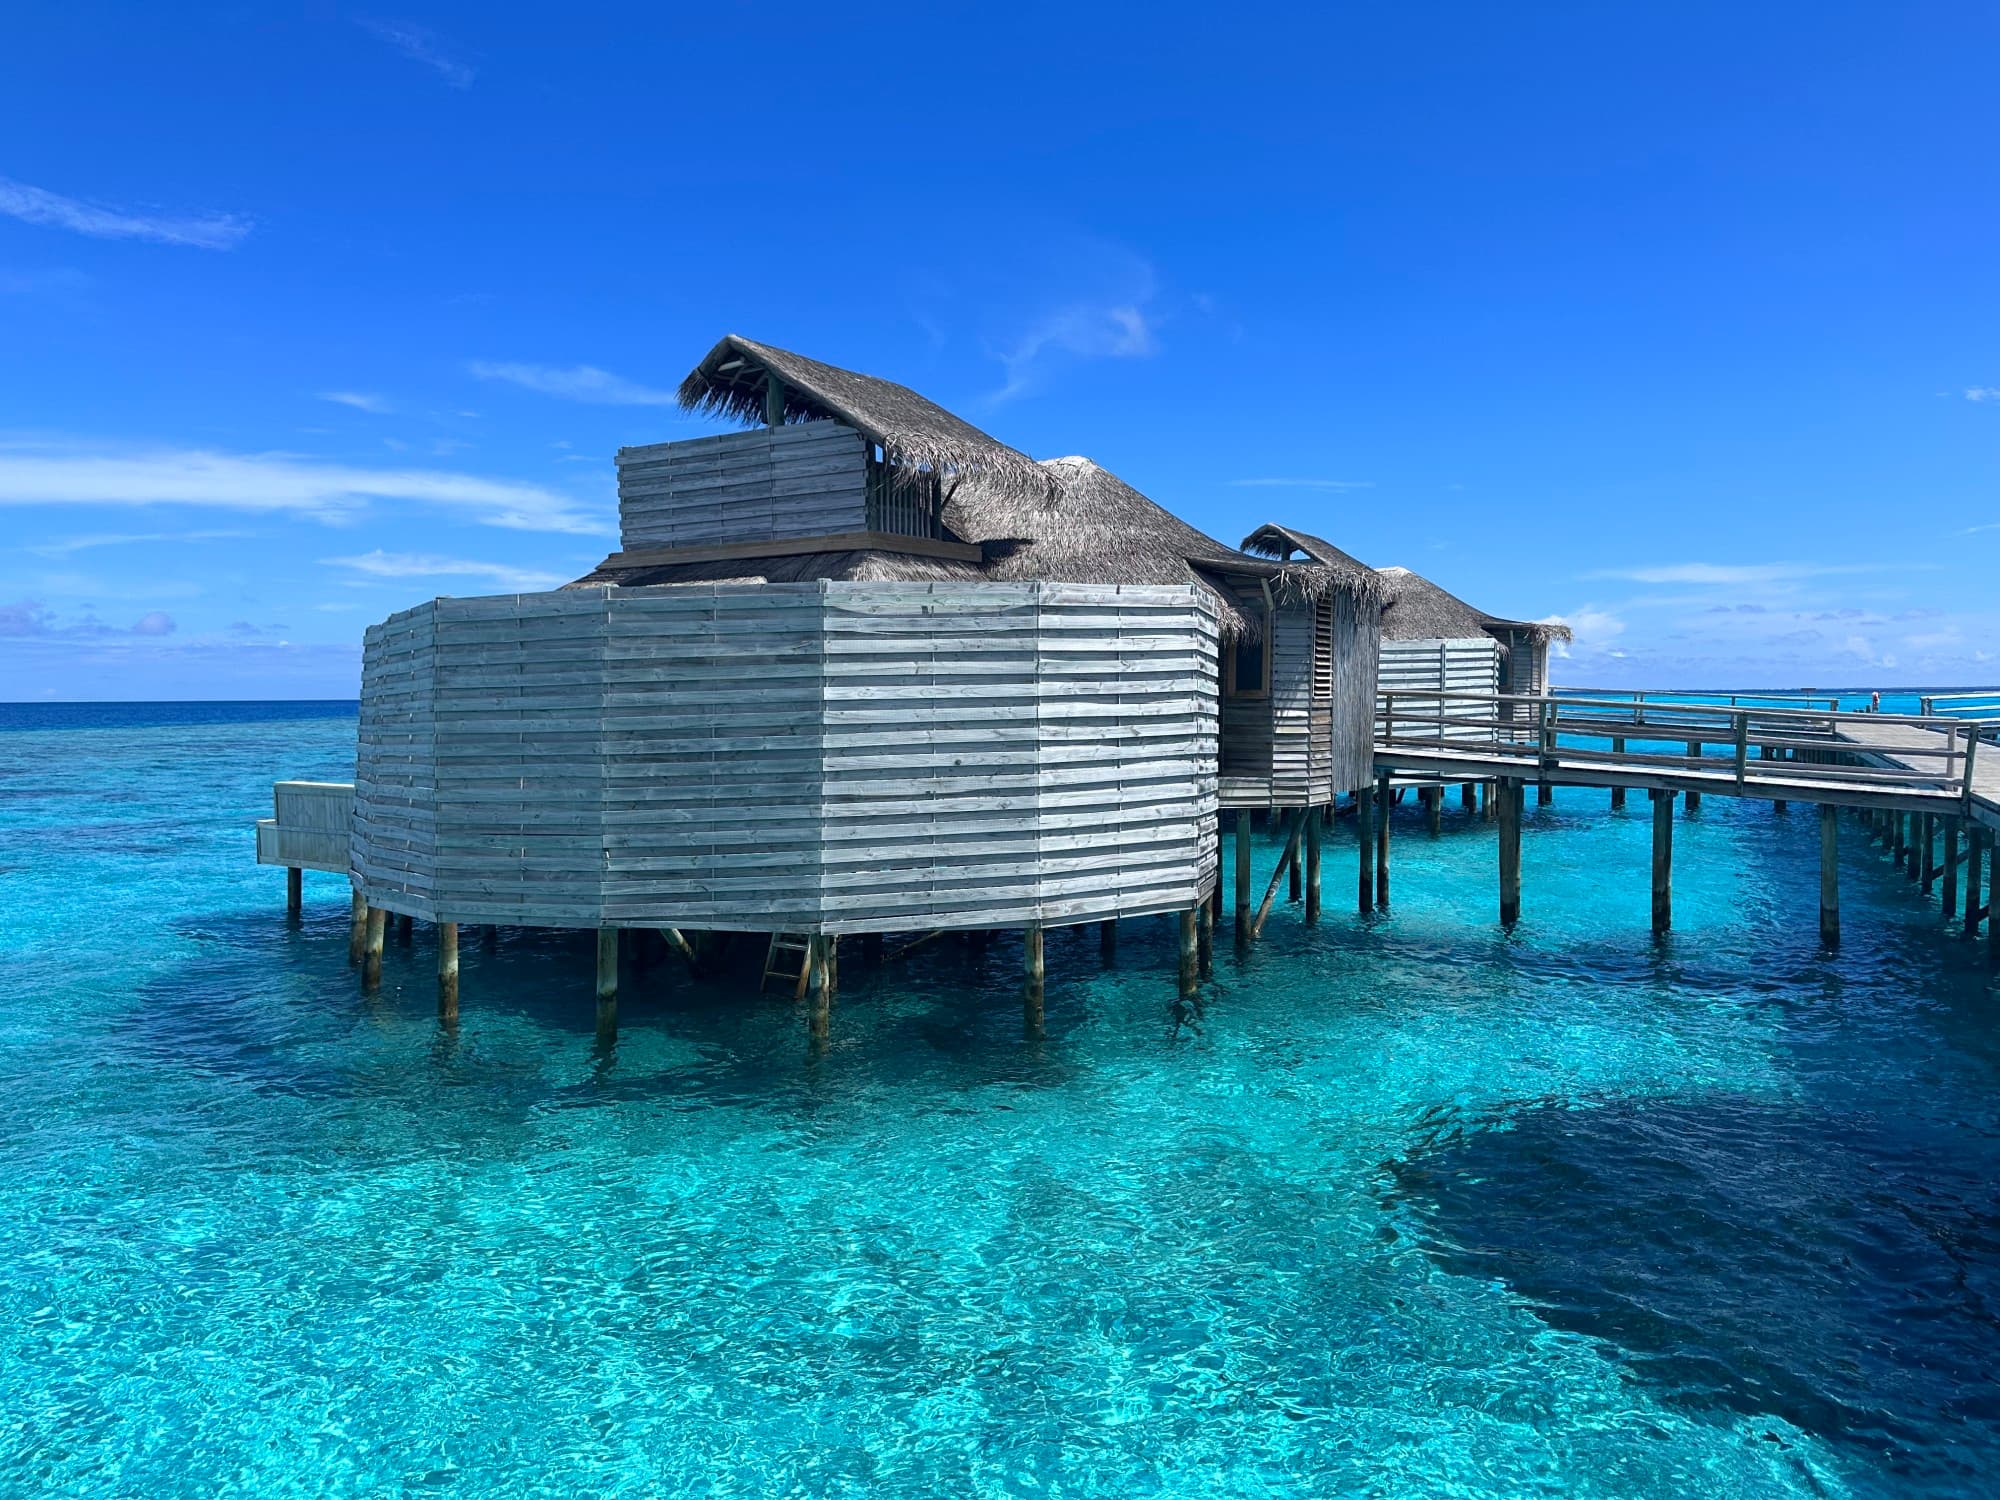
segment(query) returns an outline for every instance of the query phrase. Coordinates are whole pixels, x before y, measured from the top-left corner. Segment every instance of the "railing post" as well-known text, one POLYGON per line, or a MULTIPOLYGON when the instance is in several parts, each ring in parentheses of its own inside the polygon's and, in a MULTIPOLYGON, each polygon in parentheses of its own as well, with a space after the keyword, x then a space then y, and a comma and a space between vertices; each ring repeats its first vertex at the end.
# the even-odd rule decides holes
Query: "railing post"
POLYGON ((1969 818, 1972 811, 1974 782, 1973 777, 1975 754, 1979 738, 1979 727, 1976 721, 1967 726, 1967 743, 1964 757, 1962 799, 1966 814, 1969 818))
POLYGON ((1748 712, 1739 710, 1735 714, 1735 779, 1739 787, 1745 782, 1748 741, 1748 712))

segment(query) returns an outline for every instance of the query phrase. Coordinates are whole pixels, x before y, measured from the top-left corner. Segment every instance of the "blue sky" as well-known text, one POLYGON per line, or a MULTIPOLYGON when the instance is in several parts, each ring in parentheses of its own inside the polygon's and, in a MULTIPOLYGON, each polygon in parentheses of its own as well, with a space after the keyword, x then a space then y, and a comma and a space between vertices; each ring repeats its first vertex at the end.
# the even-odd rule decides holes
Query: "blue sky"
POLYGON ((1580 638, 1558 681, 1594 685, 1980 684, 2000 681, 2000 216, 1991 115, 2000 12, 1973 3, 1099 7, 118 7, 79 3, 10 10, 0 83, 0 699, 351 696, 363 625, 424 597, 537 587, 582 573, 612 546, 614 449, 701 433, 665 395, 719 334, 730 330, 905 381, 1036 457, 1082 453, 1229 541, 1274 518, 1325 534, 1371 563, 1412 566, 1492 612, 1570 620, 1580 638))

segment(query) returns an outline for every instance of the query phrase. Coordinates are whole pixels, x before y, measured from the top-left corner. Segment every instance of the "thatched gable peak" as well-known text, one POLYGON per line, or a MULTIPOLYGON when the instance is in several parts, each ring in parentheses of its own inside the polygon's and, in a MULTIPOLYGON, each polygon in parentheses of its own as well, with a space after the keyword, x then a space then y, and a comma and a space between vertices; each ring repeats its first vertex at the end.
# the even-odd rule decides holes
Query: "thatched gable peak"
POLYGON ((676 395, 684 410, 755 424, 766 420, 766 395, 773 376, 783 385, 783 416, 786 423, 833 419, 857 429, 878 444, 895 464, 942 475, 948 482, 977 474, 990 484, 1045 503, 1055 497, 1053 478, 1024 454, 996 440, 930 400, 898 383, 844 369, 732 334, 724 337, 682 382, 676 395))

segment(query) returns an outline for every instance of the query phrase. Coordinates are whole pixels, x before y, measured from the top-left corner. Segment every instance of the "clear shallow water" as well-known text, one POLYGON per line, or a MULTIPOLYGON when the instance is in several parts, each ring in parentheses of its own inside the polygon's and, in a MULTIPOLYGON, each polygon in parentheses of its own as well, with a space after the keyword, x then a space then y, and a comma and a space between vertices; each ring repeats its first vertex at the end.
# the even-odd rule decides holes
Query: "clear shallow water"
POLYGON ((1050 935, 1047 1042, 1021 1040, 1014 943, 977 955, 942 945, 877 971, 848 956, 831 1051, 813 1059, 792 1006, 660 968, 627 979, 617 1048, 594 1045, 588 940, 522 936, 464 949, 464 1023, 455 1041, 437 1033, 429 934, 390 950, 381 998, 363 1002, 346 967, 343 883, 309 874, 304 923, 286 926, 280 875, 251 865, 249 828, 277 776, 345 777, 352 760, 352 710, 163 712, 0 716, 0 1078, 0 1492, 11 1495, 399 1494, 1656 1496, 1991 1495, 2000 1484, 2000 1381, 1992 1374, 2000 1242, 2000 1001, 1979 958, 1846 826, 1842 954, 1817 952, 1815 823, 1714 798, 1677 833, 1676 933, 1658 948, 1647 934, 1648 809, 1608 814, 1603 793, 1560 793, 1524 830, 1525 922, 1511 939, 1493 926, 1493 834, 1449 812, 1441 840, 1400 819, 1389 914, 1354 916, 1352 833, 1333 837, 1321 927, 1280 906, 1258 951, 1239 958, 1225 932, 1197 1031, 1173 1027, 1171 925, 1129 922, 1110 970, 1089 931, 1050 935))

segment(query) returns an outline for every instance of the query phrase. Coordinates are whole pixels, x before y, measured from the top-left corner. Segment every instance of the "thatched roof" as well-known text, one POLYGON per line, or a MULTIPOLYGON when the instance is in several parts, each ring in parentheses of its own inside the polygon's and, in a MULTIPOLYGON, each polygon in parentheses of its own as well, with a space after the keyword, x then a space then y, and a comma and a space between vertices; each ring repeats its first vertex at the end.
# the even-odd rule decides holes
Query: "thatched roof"
POLYGON ((754 424, 764 421, 766 391, 772 375, 783 383, 786 422, 834 418, 865 433, 899 465, 960 479, 976 475, 990 485, 1043 502, 1053 497, 1050 476, 1025 455, 1003 444, 919 394, 899 384, 827 364, 731 334, 724 337, 680 384, 677 398, 684 409, 754 424))
POLYGON ((1282 560, 1289 558, 1294 551, 1302 553, 1311 560, 1331 567, 1372 572, 1366 565, 1322 538, 1274 523, 1265 523, 1241 543, 1243 551, 1282 560))
POLYGON ((840 551, 622 568, 601 566, 565 587, 611 584, 630 587, 697 582, 800 582, 824 579, 856 581, 981 581, 988 577, 980 564, 897 553, 870 551, 840 551))
POLYGON ((1436 639, 1468 639, 1505 632, 1518 632, 1539 646, 1555 639, 1571 640, 1570 627, 1558 624, 1518 621, 1486 614, 1422 576, 1399 566, 1377 570, 1387 583, 1391 594, 1383 613, 1382 629, 1385 640, 1436 639))
POLYGON ((958 487, 945 506, 944 522, 954 536, 980 544, 986 559, 985 576, 996 581, 1036 580, 1118 583, 1197 583, 1214 596, 1225 637, 1254 633, 1255 625, 1238 609, 1227 582, 1270 582, 1275 595, 1316 600, 1331 591, 1349 592, 1368 605, 1381 601, 1380 583, 1368 569, 1280 563, 1247 555, 1199 531, 1088 458, 1074 456, 1043 461, 1039 466, 1058 480, 1060 498, 1053 506, 1027 502, 977 478, 958 487))

